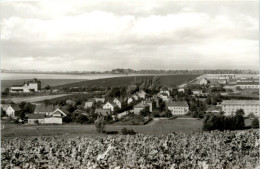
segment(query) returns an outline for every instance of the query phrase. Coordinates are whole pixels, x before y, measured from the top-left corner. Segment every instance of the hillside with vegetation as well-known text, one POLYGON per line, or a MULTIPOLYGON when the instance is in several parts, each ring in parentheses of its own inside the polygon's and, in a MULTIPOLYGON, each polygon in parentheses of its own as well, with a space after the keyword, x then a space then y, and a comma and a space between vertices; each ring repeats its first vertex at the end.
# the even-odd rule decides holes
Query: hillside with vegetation
POLYGON ((179 85, 195 78, 199 76, 197 75, 163 75, 159 76, 133 76, 119 77, 100 79, 94 80, 90 80, 72 83, 62 85, 58 85, 53 88, 75 87, 83 87, 87 86, 104 87, 106 87, 127 86, 131 84, 141 83, 145 86, 151 86, 155 83, 160 83, 160 85, 164 86, 168 86, 179 85), (155 81, 155 77, 159 78, 157 79, 159 80, 155 81))

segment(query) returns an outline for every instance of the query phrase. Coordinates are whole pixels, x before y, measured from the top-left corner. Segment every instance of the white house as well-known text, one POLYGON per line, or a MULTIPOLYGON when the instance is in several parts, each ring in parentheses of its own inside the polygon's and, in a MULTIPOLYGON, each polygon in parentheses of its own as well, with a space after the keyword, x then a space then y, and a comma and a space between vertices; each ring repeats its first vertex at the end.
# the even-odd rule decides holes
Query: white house
POLYGON ((184 88, 180 88, 179 87, 178 92, 183 92, 184 94, 185 90, 184 88))
POLYGON ((122 103, 123 101, 117 98, 114 98, 113 102, 121 109, 122 107, 122 103))
POLYGON ((160 92, 161 93, 165 93, 169 96, 170 96, 170 92, 167 87, 165 87, 161 89, 160 92))
POLYGON ((141 91, 137 92, 137 95, 141 98, 145 99, 146 95, 146 91, 145 93, 142 89, 141 91))
POLYGON ((134 100, 133 97, 128 97, 127 100, 127 104, 131 104, 134 100))
POLYGON ((97 102, 101 102, 104 103, 105 102, 105 98, 95 98, 93 99, 97 102))
POLYGON ((44 113, 40 114, 41 113, 37 114, 29 114, 27 115, 28 119, 28 123, 31 124, 38 124, 36 123, 43 124, 62 124, 62 118, 66 116, 67 116, 65 112, 63 112, 65 111, 59 108, 58 108, 52 112, 47 114, 42 114, 44 113))
POLYGON ((113 102, 109 101, 107 103, 103 105, 103 109, 108 110, 115 111, 115 110, 118 106, 113 102))
POLYGON ((199 83, 201 85, 207 85, 208 84, 208 80, 205 78, 204 78, 200 80, 199 83))
POLYGON ((152 112, 153 110, 153 102, 151 100, 147 100, 143 102, 148 105, 149 105, 149 111, 152 112))
POLYGON ((135 94, 131 96, 136 100, 140 99, 139 98, 139 96, 135 94))
POLYGON ((189 110, 189 106, 188 106, 187 102, 183 101, 178 101, 176 102, 170 102, 168 105, 168 109, 171 111, 172 115, 183 115, 187 114, 189 110))
POLYGON ((84 107, 85 109, 90 108, 94 105, 95 100, 93 99, 90 100, 85 102, 84 107))
POLYGON ((5 112, 6 112, 6 115, 12 118, 15 118, 16 117, 16 113, 18 113, 22 110, 21 109, 18 105, 14 104, 12 105, 11 105, 7 108, 5 112))
POLYGON ((168 101, 169 99, 169 95, 165 93, 159 93, 158 96, 160 98, 164 101, 168 101))

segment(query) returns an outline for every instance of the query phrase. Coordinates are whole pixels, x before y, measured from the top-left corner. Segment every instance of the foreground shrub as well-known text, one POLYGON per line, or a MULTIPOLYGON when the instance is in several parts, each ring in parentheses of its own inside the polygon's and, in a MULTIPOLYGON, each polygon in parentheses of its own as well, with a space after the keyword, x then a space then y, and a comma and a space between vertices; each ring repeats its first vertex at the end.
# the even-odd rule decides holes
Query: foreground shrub
POLYGON ((125 135, 134 135, 137 133, 132 129, 123 128, 121 131, 122 134, 125 135))
POLYGON ((251 126, 251 128, 259 128, 259 122, 258 118, 254 118, 252 121, 251 126))

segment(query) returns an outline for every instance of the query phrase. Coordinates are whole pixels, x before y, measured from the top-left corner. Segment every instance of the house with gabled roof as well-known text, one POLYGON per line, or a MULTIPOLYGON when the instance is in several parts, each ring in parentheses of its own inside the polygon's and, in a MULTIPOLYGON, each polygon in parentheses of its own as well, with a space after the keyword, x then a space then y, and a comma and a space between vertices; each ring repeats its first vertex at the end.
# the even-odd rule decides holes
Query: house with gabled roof
POLYGON ((22 111, 20 107, 16 104, 13 104, 11 105, 7 108, 5 112, 6 112, 6 115, 12 118, 16 118, 17 114, 21 112, 22 111))
POLYGON ((143 99, 147 98, 146 97, 146 92, 145 92, 142 90, 140 91, 135 94, 139 95, 137 96, 143 99))
POLYGON ((122 99, 114 98, 113 102, 121 109, 122 108, 123 100, 122 99))
POLYGON ((91 100, 86 101, 84 105, 84 107, 85 109, 90 108, 94 105, 95 101, 94 99, 89 99, 91 100))
POLYGON ((26 115, 28 119, 28 124, 45 124, 45 115, 43 114, 28 114, 26 115))
POLYGON ((134 98, 132 97, 128 97, 127 100, 127 104, 131 104, 134 100, 134 98))
POLYGON ((107 109, 106 110, 108 109, 112 111, 112 112, 116 110, 115 109, 119 108, 118 107, 116 103, 115 105, 115 103, 111 101, 107 101, 106 104, 103 105, 103 109, 107 109))

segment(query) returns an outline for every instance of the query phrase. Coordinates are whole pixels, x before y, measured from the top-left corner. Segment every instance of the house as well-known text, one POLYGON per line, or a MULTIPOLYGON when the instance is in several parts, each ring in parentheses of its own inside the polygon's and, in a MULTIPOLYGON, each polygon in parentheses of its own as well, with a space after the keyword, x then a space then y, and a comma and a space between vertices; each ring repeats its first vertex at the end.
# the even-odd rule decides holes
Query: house
POLYGON ((153 101, 149 100, 144 101, 144 103, 148 105, 149 105, 149 111, 152 112, 153 110, 153 106, 154 108, 153 104, 154 106, 153 101))
POLYGON ((169 99, 169 95, 165 93, 159 93, 158 96, 160 98, 164 101, 168 101, 169 99))
POLYGON ((133 100, 139 100, 139 96, 135 94, 131 96, 135 99, 133 100))
POLYGON ((228 116, 232 115, 235 115, 235 112, 240 109, 243 109, 246 117, 250 114, 252 113, 256 116, 259 116, 260 111, 259 100, 225 100, 219 105, 221 106, 223 111, 226 112, 223 114, 228 116))
POLYGON ((205 78, 204 78, 200 80, 199 83, 201 85, 206 85, 210 82, 205 78))
POLYGON ((28 124, 45 124, 45 115, 43 114, 28 114, 27 116, 28 120, 28 124))
POLYGON ((131 104, 134 100, 134 98, 132 97, 128 97, 127 100, 127 104, 131 104))
POLYGON ((106 116, 104 117, 111 115, 111 110, 109 109, 104 109, 98 108, 96 109, 95 110, 95 114, 97 114, 99 116, 106 116))
POLYGON ((59 108, 56 109, 56 110, 47 115, 42 113, 43 114, 28 114, 27 116, 28 120, 28 124, 62 124, 62 118, 66 116, 67 116, 65 112, 63 112, 65 111, 59 108))
POLYGON ((111 110, 112 112, 116 110, 117 107, 118 109, 118 107, 114 102, 110 101, 107 102, 107 103, 103 105, 103 109, 107 110, 111 110))
POLYGON ((202 90, 192 90, 193 95, 198 96, 199 96, 203 93, 202 90))
POLYGON ((7 108, 5 112, 6 112, 6 115, 12 118, 15 118, 17 115, 18 114, 21 112, 21 108, 16 104, 13 104, 7 108))
POLYGON ((143 102, 140 103, 134 106, 134 114, 139 115, 140 115, 140 112, 146 108, 149 109, 149 105, 143 102))
POLYGON ((238 87, 242 89, 259 89, 259 82, 237 82, 236 88, 237 87, 238 87))
POLYGON ((160 92, 161 93, 166 93, 169 97, 170 95, 170 90, 169 92, 168 88, 165 87, 161 89, 160 92))
POLYGON ((170 111, 171 111, 172 115, 184 115, 188 113, 189 109, 188 103, 185 101, 178 101, 176 102, 172 102, 168 103, 168 106, 167 106, 170 111))
POLYGON ((62 118, 66 116, 67 116, 65 112, 63 112, 65 111, 59 108, 57 108, 57 109, 47 116, 45 118, 45 124, 62 124, 62 118))
POLYGON ((85 109, 90 108, 94 105, 95 101, 96 100, 92 99, 87 101, 86 101, 84 105, 84 107, 85 109))
POLYGON ((27 81, 29 82, 22 84, 24 85, 12 85, 10 91, 10 92, 14 93, 15 92, 27 92, 40 91, 41 89, 41 81, 40 81, 35 78, 31 81, 27 81))
POLYGON ((145 99, 146 95, 146 91, 145 93, 142 89, 141 91, 137 92, 137 94, 140 98, 145 99))
POLYGON ((184 88, 180 88, 179 87, 178 92, 183 92, 184 94, 185 90, 184 88))
POLYGON ((100 102, 104 103, 105 102, 105 98, 92 98, 96 101, 94 102, 100 102))
POLYGON ((116 98, 112 101, 121 109, 122 107, 123 100, 116 98))
POLYGON ((210 113, 208 112, 213 113, 220 113, 222 111, 222 107, 220 106, 213 106, 209 107, 206 111, 206 113, 210 113))
POLYGON ((1 107, 4 112, 6 112, 6 110, 12 105, 10 104, 1 104, 1 107))

